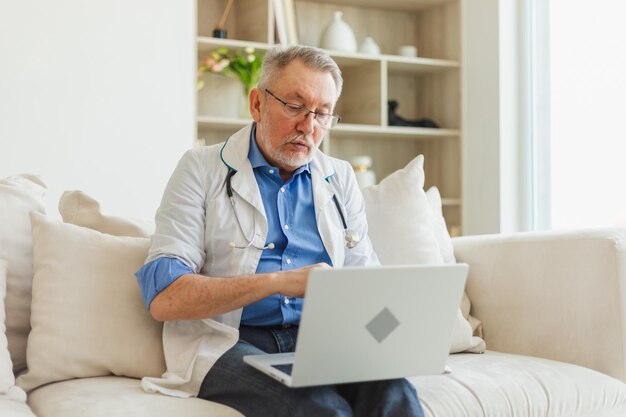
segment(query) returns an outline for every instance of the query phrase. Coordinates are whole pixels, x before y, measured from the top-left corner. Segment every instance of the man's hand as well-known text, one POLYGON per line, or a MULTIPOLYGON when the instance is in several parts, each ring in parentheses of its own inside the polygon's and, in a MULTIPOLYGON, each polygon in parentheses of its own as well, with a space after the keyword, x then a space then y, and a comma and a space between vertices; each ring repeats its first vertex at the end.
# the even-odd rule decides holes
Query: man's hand
POLYGON ((320 263, 288 271, 282 271, 275 273, 275 283, 279 294, 289 297, 304 297, 308 280, 309 272, 317 268, 330 269, 329 265, 325 263, 320 263))

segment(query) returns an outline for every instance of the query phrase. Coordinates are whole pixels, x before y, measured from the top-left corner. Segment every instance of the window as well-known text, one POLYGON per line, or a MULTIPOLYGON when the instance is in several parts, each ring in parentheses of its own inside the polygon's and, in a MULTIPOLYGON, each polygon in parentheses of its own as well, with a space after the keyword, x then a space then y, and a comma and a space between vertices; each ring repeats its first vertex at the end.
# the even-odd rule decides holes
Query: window
POLYGON ((550 0, 548 21, 550 53, 549 80, 550 147, 549 152, 550 176, 550 228, 575 228, 626 225, 626 25, 623 20, 626 15, 626 2, 615 0, 597 0, 593 2, 576 0, 550 0))

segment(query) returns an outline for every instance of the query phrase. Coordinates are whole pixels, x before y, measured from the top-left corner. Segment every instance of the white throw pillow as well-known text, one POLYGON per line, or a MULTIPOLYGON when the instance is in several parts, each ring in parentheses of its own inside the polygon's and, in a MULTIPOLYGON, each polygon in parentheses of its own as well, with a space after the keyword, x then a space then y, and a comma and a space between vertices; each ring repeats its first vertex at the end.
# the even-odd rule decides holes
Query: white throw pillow
POLYGON ((15 380, 12 368, 12 363, 8 349, 7 339, 5 333, 6 329, 5 324, 5 311, 4 302, 6 294, 6 277, 7 261, 0 259, 0 400, 5 398, 25 402, 26 396, 23 390, 15 386, 15 380))
POLYGON ((150 239, 112 236, 83 227, 52 221, 41 215, 33 214, 34 272, 31 322, 32 330, 29 336, 27 353, 28 371, 17 379, 18 385, 28 391, 47 383, 69 379, 113 374, 131 377, 160 376, 165 370, 162 343, 162 323, 156 322, 145 309, 134 274, 145 263, 150 239))
POLYGON ((364 197, 370 237, 375 251, 380 261, 384 265, 416 263, 421 264, 442 264, 443 262, 432 226, 432 212, 423 189, 425 178, 423 167, 424 160, 423 155, 419 155, 401 169, 396 171, 384 179, 377 185, 365 187, 362 191, 364 197))
MULTIPOLYGON (((456 263, 452 241, 448 231, 442 208, 442 201, 440 193, 436 186, 432 186, 425 192, 434 214, 433 219, 433 226, 436 237, 443 260, 445 264, 456 263)), ((482 352, 485 350, 484 343, 482 339, 482 324, 480 320, 470 315, 471 303, 467 293, 464 292, 461 307, 462 316, 470 323, 472 330, 472 335, 478 337, 472 341, 475 347, 470 350, 482 352)))
POLYGON ((0 180, 0 259, 8 260, 7 281, 7 293, 5 302, 6 314, 6 336, 15 373, 26 368, 26 348, 27 338, 30 331, 30 316, 31 290, 33 271, 32 262, 33 252, 31 227, 29 213, 33 211, 41 213, 45 212, 44 198, 46 193, 46 186, 39 177, 32 175, 21 175, 10 177, 0 180))
POLYGON ((81 191, 65 191, 59 201, 59 211, 65 223, 69 223, 85 227, 105 233, 116 236, 149 237, 154 233, 155 226, 153 222, 144 221, 104 214, 99 203, 93 198, 81 191))
POLYGON ((445 264, 451 264, 456 263, 456 260, 452 243, 447 227, 445 219, 443 216, 442 203, 440 192, 436 186, 432 186, 427 190, 425 194, 432 210, 431 222, 432 228, 436 238, 442 259, 445 264))
MULTIPOLYGON (((366 187, 362 190, 364 196, 370 236, 374 248, 382 264, 442 264, 446 261, 451 263, 455 262, 452 246, 442 215, 434 210, 424 190, 425 176, 423 168, 424 160, 423 155, 418 155, 402 169, 396 171, 381 181, 378 185, 366 187)), ((454 353, 463 351, 482 352, 485 348, 483 339, 472 336, 472 327, 459 308, 450 351, 454 353)), ((441 214, 441 198, 438 203, 441 214)))

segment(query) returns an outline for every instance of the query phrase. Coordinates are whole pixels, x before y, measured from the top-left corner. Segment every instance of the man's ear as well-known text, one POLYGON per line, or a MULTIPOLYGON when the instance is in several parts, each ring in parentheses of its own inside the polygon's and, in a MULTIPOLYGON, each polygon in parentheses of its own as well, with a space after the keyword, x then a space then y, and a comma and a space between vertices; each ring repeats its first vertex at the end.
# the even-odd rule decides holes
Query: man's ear
POLYGON ((250 112, 252 117, 255 122, 260 122, 262 111, 262 106, 264 105, 263 100, 263 91, 258 88, 253 88, 250 93, 249 100, 250 112))

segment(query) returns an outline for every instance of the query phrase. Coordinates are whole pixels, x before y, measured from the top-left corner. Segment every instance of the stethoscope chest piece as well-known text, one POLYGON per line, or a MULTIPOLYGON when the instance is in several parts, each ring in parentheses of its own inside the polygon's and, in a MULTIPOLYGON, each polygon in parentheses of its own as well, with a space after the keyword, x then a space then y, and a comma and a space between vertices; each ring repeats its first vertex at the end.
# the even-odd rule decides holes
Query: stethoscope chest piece
POLYGON ((344 229, 344 234, 345 244, 348 249, 351 249, 357 246, 360 241, 360 237, 358 233, 352 229, 348 229, 347 223, 337 197, 336 194, 333 194, 333 199, 343 227, 344 229))
POLYGON ((360 238, 357 232, 353 230, 345 230, 345 237, 346 247, 350 249, 354 248, 360 241, 360 238))

